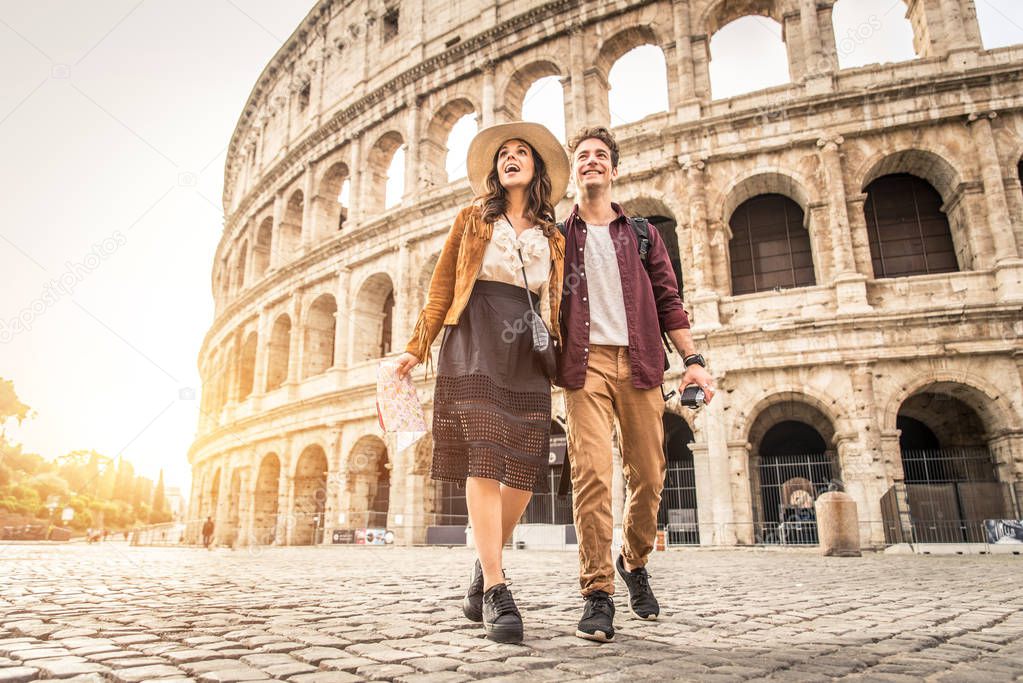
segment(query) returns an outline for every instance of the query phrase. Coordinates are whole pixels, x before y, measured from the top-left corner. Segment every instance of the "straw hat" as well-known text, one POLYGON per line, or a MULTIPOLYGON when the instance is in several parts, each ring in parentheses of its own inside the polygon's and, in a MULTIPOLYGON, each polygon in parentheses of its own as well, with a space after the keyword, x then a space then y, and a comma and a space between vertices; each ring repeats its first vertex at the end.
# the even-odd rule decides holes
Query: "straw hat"
POLYGON ((494 125, 479 131, 470 144, 467 157, 467 175, 473 191, 478 197, 486 192, 486 178, 492 169, 496 153, 505 142, 512 139, 522 140, 528 143, 544 161, 552 184, 551 204, 555 204, 565 195, 570 173, 568 158, 563 146, 546 127, 537 123, 520 121, 494 125))

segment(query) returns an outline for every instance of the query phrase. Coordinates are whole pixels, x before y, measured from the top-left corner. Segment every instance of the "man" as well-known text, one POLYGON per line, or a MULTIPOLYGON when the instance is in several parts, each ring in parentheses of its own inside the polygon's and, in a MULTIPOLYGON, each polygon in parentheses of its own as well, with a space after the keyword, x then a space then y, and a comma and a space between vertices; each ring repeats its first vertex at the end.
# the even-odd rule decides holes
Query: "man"
POLYGON ((202 527, 203 545, 209 550, 214 530, 214 523, 211 517, 208 516, 202 527))
POLYGON ((611 187, 618 175, 619 149, 606 127, 583 128, 569 143, 578 202, 565 223, 566 243, 565 282, 561 314, 562 345, 557 383, 566 389, 569 453, 572 474, 574 519, 579 541, 581 592, 586 601, 576 636, 606 643, 614 638, 614 568, 628 585, 631 612, 643 619, 656 620, 660 609, 651 589, 645 567, 656 533, 656 520, 665 474, 662 419, 665 405, 661 391, 665 357, 660 334, 665 331, 684 358, 686 368, 681 385, 697 384, 704 390, 707 404, 714 398, 713 381, 701 356, 697 354, 667 251, 656 229, 650 228, 646 264, 640 254, 639 239, 620 206, 611 202, 611 187), (623 463, 629 494, 623 525, 624 543, 621 555, 612 563, 612 431, 617 417, 623 463))

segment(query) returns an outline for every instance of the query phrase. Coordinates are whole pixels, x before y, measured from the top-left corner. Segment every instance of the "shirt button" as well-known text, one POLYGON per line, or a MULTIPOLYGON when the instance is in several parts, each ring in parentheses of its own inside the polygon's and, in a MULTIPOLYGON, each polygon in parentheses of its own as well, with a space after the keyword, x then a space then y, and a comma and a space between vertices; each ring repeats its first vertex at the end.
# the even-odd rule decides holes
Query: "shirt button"
POLYGON ((587 301, 587 297, 583 296, 585 297, 582 297, 582 301, 587 301))
POLYGON ((584 249, 581 247, 579 247, 578 251, 582 252, 584 249))
POLYGON ((584 347, 584 352, 587 353, 588 353, 588 347, 584 347))

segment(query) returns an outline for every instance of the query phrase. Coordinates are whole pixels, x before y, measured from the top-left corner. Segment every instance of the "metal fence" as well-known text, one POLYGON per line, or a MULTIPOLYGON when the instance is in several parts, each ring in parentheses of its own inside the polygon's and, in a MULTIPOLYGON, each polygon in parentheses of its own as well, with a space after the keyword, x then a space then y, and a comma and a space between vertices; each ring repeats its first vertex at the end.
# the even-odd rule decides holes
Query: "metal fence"
POLYGON ((821 493, 827 491, 832 482, 832 459, 826 452, 794 455, 763 455, 758 469, 760 502, 760 519, 754 528, 755 542, 762 544, 795 545, 812 545, 818 543, 817 525, 814 502, 821 493))
POLYGON ((539 524, 568 525, 573 524, 572 499, 571 492, 560 498, 557 493, 561 478, 561 464, 548 467, 547 473, 549 492, 541 494, 534 494, 529 503, 519 523, 526 524, 539 524))

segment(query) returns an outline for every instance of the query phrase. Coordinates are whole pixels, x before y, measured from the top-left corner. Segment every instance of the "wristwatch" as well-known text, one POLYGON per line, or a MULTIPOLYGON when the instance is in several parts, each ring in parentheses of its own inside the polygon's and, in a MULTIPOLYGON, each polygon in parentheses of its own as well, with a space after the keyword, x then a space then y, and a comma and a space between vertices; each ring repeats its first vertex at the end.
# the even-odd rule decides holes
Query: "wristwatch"
POLYGON ((690 366, 695 364, 700 366, 706 368, 706 362, 703 356, 699 353, 686 356, 683 360, 684 366, 688 368, 690 366))

